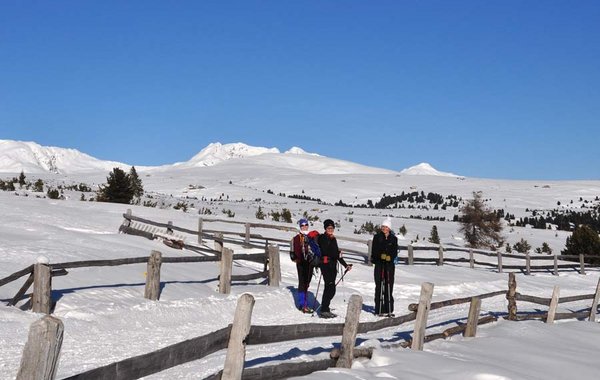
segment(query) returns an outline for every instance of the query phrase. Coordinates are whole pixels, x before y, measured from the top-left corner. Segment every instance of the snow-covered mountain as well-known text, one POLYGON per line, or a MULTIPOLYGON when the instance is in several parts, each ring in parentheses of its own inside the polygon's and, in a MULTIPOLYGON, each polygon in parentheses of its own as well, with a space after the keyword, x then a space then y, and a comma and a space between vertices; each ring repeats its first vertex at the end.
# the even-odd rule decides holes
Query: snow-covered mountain
POLYGON ((118 162, 100 160, 74 149, 42 146, 34 142, 27 142, 7 140, 0 140, 0 172, 17 173, 23 171, 30 173, 52 173, 69 174, 96 171, 109 171, 116 167, 128 169, 129 165, 118 162))
POLYGON ((444 172, 439 171, 434 168, 428 163, 421 163, 406 169, 401 170, 400 173, 410 175, 424 175, 443 176, 447 176, 458 177, 454 173, 444 172))
POLYGON ((174 164, 175 167, 199 167, 212 166, 224 161, 232 159, 250 157, 260 155, 267 153, 280 153, 279 149, 273 148, 253 147, 242 143, 222 144, 218 142, 216 143, 211 143, 188 161, 174 164))
MULTIPOLYGON (((208 145, 188 161, 157 167, 148 167, 136 166, 138 170, 167 172, 171 170, 196 169, 225 165, 228 170, 235 170, 235 167, 244 167, 245 172, 253 172, 253 165, 276 170, 303 172, 313 174, 399 174, 395 171, 367 166, 348 161, 331 158, 308 152, 299 147, 293 147, 282 154, 278 148, 255 147, 240 143, 223 144, 216 142, 208 145)), ((127 171, 131 165, 118 162, 100 160, 74 149, 42 146, 36 143, 7 140, 0 140, 0 172, 11 173, 18 173, 22 170, 28 173, 45 173, 74 174, 90 172, 107 172, 118 166, 127 171)), ((417 175, 456 176, 451 173, 446 173, 438 171, 425 162, 416 166, 403 170, 402 174, 417 175)))

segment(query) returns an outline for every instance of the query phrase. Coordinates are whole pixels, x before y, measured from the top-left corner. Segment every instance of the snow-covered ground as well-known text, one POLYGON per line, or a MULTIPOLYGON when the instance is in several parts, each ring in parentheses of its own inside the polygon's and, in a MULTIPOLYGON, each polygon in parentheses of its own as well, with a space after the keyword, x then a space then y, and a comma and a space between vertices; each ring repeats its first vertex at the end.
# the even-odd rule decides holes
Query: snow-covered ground
MULTIPOLYGON (((257 222, 255 214, 259 205, 266 212, 288 208, 296 221, 304 211, 319 218, 313 227, 322 230, 321 221, 327 217, 339 222, 338 235, 368 239, 369 235, 354 235, 353 230, 369 220, 379 225, 385 215, 392 215, 395 231, 404 224, 408 231, 399 244, 428 237, 432 226, 437 225, 443 245, 463 246, 456 223, 450 221, 458 209, 438 210, 403 209, 383 210, 336 207, 285 197, 277 194, 303 194, 329 202, 361 203, 403 191, 424 191, 469 198, 473 191, 482 191, 491 206, 517 215, 527 215, 525 209, 553 209, 559 200, 566 207, 578 207, 580 197, 591 202, 600 194, 600 181, 513 181, 430 175, 411 175, 372 170, 361 171, 357 164, 329 161, 326 157, 303 154, 266 153, 241 159, 232 159, 207 167, 140 169, 146 191, 161 202, 157 208, 79 201, 80 192, 66 191, 67 201, 38 198, 31 191, 0 192, 0 279, 31 264, 40 256, 48 257, 51 263, 81 260, 148 256, 153 249, 169 256, 195 255, 190 251, 173 250, 160 242, 117 233, 127 207, 135 215, 192 229, 197 228, 199 210, 212 209, 211 217, 224 218, 223 208, 235 212, 235 220, 257 222), (446 222, 409 218, 413 215, 446 216, 446 222), (189 203, 188 213, 171 209, 181 199, 189 203)), ((361 294, 366 310, 373 306, 373 269, 350 258, 356 267, 342 281, 331 305, 340 316, 327 321, 299 313, 293 306, 296 269, 284 250, 281 257, 283 283, 276 289, 256 282, 233 285, 230 296, 217 293, 218 266, 214 263, 163 264, 161 273, 162 291, 158 303, 143 299, 146 265, 71 269, 67 276, 53 278, 54 315, 64 321, 65 333, 60 361, 58 379, 212 332, 231 323, 238 296, 248 291, 256 298, 252 320, 253 324, 342 323, 350 295, 361 294)), ((480 327, 476 338, 457 337, 425 344, 424 352, 386 348, 387 344, 399 342, 413 332, 411 323, 358 336, 360 344, 378 346, 371 360, 356 360, 351 370, 332 369, 306 376, 313 379, 382 378, 413 379, 565 379, 577 376, 595 378, 600 368, 596 357, 600 346, 600 324, 581 321, 560 321, 551 326, 538 321, 512 322, 502 320, 480 327)), ((396 314, 406 314, 408 305, 417 302, 423 281, 435 283, 433 302, 507 289, 508 274, 448 264, 441 267, 431 265, 397 266, 395 291, 396 314)), ((14 307, 0 305, 0 379, 15 378, 30 324, 41 316, 21 309, 23 302, 14 307)), ((251 366, 324 358, 340 338, 323 338, 248 347, 246 361, 251 366)), ((562 296, 593 293, 600 273, 591 269, 585 277, 574 272, 561 272, 559 277, 549 274, 517 275, 518 292, 550 298, 554 286, 559 284, 562 296)), ((202 379, 223 368, 224 350, 202 359, 152 375, 148 379, 202 379)), ((511 245, 523 236, 534 248, 547 241, 556 253, 563 248, 568 232, 515 227, 504 232, 511 245)), ((431 311, 428 333, 441 331, 467 319, 468 304, 431 311)), ((104 183, 106 171, 64 175, 45 173, 30 175, 28 180, 42 179, 50 184, 104 183)), ((503 295, 482 301, 482 314, 506 312, 508 306, 503 295)), ((24 278, 0 288, 0 300, 10 300, 22 285, 24 278)), ((236 261, 234 275, 262 270, 260 265, 236 261)), ((589 306, 590 300, 559 305, 559 311, 579 310, 589 306)), ((545 309, 537 305, 519 302, 519 311, 545 309)), ((211 228, 243 231, 241 227, 216 223, 211 228)), ((362 312, 361 321, 378 320, 373 314, 362 312)), ((4 179, 19 175, 17 171, 0 175, 4 179)), ((256 252, 233 245, 235 252, 256 252)), ((317 279, 312 280, 310 291, 316 292, 317 279)), ((279 232, 277 236, 290 239, 291 234, 279 232)), ((345 243, 357 250, 362 245, 345 243)))

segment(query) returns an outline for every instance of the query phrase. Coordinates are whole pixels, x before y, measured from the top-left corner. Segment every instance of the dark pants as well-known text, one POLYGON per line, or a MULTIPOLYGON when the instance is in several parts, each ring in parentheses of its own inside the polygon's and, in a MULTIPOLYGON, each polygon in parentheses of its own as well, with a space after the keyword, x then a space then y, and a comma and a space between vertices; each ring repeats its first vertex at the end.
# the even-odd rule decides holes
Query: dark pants
POLYGON ((324 283, 324 287, 320 312, 330 312, 330 303, 334 296, 336 292, 336 287, 335 283, 337 275, 337 267, 335 262, 321 265, 321 271, 323 278, 324 283))
POLYGON ((395 274, 395 267, 393 263, 376 263, 374 269, 374 276, 376 288, 375 289, 375 314, 382 314, 393 313, 394 309, 393 289, 395 274))
POLYGON ((296 264, 298 276, 298 292, 307 292, 310 284, 311 279, 313 275, 313 267, 307 262, 302 262, 296 264))

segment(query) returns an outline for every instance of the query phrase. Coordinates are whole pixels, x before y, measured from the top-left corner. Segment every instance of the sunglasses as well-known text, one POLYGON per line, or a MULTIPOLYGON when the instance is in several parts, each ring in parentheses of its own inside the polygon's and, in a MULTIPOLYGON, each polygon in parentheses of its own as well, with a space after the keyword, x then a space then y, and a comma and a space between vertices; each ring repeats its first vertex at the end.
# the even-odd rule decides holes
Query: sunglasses
POLYGON ((300 225, 301 227, 310 226, 308 224, 302 224, 300 225))

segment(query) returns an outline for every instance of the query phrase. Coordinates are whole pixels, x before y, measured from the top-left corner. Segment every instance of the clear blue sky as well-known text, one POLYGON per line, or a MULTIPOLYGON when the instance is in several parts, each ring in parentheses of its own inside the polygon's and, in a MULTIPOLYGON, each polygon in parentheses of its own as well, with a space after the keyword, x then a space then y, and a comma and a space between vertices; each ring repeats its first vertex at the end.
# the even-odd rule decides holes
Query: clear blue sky
POLYGON ((40 144, 74 148, 101 159, 115 160, 137 165, 154 165, 185 161, 211 142, 238 142, 287 150, 294 145, 331 157, 397 170, 427 161, 439 170, 475 177, 525 179, 600 179, 600 1, 483 1, 351 1, 106 1, 28 1, 4 0, 0 2, 0 139, 34 141, 40 144))

